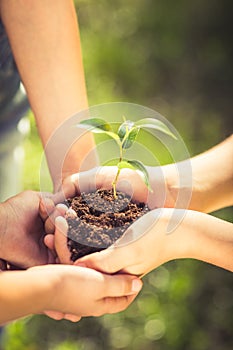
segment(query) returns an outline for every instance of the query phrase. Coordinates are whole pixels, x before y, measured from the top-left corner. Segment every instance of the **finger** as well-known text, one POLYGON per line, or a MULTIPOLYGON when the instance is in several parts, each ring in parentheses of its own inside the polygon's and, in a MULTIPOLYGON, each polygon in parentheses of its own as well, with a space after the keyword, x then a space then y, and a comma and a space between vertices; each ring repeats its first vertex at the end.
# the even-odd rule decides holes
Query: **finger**
MULTIPOLYGON (((102 187, 104 177, 107 175, 102 173, 102 167, 97 167, 88 171, 77 173, 72 175, 66 179, 64 180, 62 188, 66 198, 70 197, 74 197, 74 196, 83 192, 92 192, 102 187)), ((109 181, 110 187, 111 185, 111 181, 109 181)), ((111 178, 114 179, 114 177, 111 178)))
POLYGON ((44 314, 49 317, 55 320, 60 320, 64 319, 65 315, 64 313, 56 311, 44 311, 44 314))
POLYGON ((44 243, 47 247, 49 249, 48 254, 48 262, 49 264, 56 263, 57 259, 57 254, 55 248, 55 241, 54 234, 49 234, 44 237, 44 243))
POLYGON ((56 226, 55 233, 55 249, 59 258, 59 261, 64 264, 72 264, 72 262, 70 259, 70 252, 67 246, 67 238, 68 226, 67 222, 63 217, 59 216, 58 216, 55 221, 56 226))
POLYGON ((72 322, 77 322, 81 320, 81 317, 79 316, 74 315, 70 314, 65 314, 64 317, 64 319, 68 320, 72 322))
POLYGON ((103 292, 103 297, 119 297, 123 296, 134 295, 138 293, 141 289, 143 285, 142 281, 138 278, 134 276, 120 274, 112 276, 108 275, 103 275, 104 283, 102 283, 103 289, 102 294, 103 292))
POLYGON ((55 243, 54 234, 48 234, 46 235, 45 235, 44 239, 44 243, 47 247, 49 249, 52 251, 56 250, 55 249, 55 243))
POLYGON ((64 216, 66 212, 68 209, 66 205, 62 204, 58 204, 53 212, 48 218, 45 222, 45 232, 48 234, 54 233, 55 229, 55 221, 56 217, 60 216, 64 216))
POLYGON ((100 313, 96 316, 100 316, 104 314, 112 314, 120 312, 126 309, 135 299, 137 295, 136 293, 135 295, 119 297, 109 297, 105 298, 100 301, 100 313))
POLYGON ((42 195, 42 197, 39 204, 39 211, 40 215, 43 220, 46 220, 50 214, 54 211, 55 207, 55 205, 52 199, 51 198, 43 197, 42 195))
POLYGON ((77 191, 75 183, 76 179, 76 174, 70 176, 65 179, 64 180, 62 184, 62 192, 64 197, 67 198, 71 198, 78 194, 77 191))

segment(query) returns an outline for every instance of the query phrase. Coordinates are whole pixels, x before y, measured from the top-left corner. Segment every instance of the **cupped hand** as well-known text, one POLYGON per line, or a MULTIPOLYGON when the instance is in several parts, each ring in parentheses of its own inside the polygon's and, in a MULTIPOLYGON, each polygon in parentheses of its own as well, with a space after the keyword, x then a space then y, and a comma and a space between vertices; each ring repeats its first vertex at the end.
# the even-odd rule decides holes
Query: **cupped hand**
POLYGON ((39 193, 31 191, 25 191, 7 200, 7 201, 1 204, 4 211, 4 217, 6 218, 5 225, 2 229, 0 237, 0 258, 3 259, 13 265, 23 268, 27 268, 31 266, 45 264, 53 262, 54 259, 49 249, 45 245, 43 240, 45 234, 43 221, 39 213, 39 206, 41 198, 39 193))
MULTIPOLYGON (((55 220, 55 232, 53 236, 53 234, 49 234, 45 236, 45 243, 51 250, 56 252, 57 256, 56 262, 58 263, 72 265, 74 264, 70 258, 71 254, 67 246, 67 236, 68 226, 66 221, 64 217, 58 216, 55 220)), ((74 314, 65 314, 60 312, 50 311, 46 311, 45 314, 50 317, 56 320, 66 319, 75 322, 79 321, 81 317, 74 314)), ((124 304, 123 309, 127 307, 134 299, 134 297, 129 297, 121 299, 114 299, 107 301, 114 304, 117 304, 113 307, 120 307, 124 304)))
POLYGON ((99 316, 108 313, 115 313, 124 310, 135 298, 142 287, 142 281, 135 276, 125 275, 127 274, 110 276, 91 269, 75 266, 59 265, 50 265, 32 268, 27 271, 35 276, 35 272, 42 275, 47 279, 47 283, 51 285, 50 291, 43 302, 44 311, 49 315, 52 310, 55 319, 55 312, 72 317, 78 319, 85 316, 99 316), (48 313, 46 310, 50 310, 48 313))
POLYGON ((91 254, 77 260, 73 263, 70 258, 71 254, 67 246, 67 238, 68 224, 64 217, 60 216, 55 219, 56 226, 54 235, 48 235, 44 238, 50 243, 46 242, 48 246, 56 251, 60 262, 64 264, 71 264, 88 267, 103 272, 111 274, 121 272, 141 276, 145 274, 164 263, 176 257, 175 253, 179 244, 179 239, 175 242, 175 238, 183 232, 185 223, 182 222, 185 212, 177 209, 162 208, 160 209, 155 209, 146 214, 131 225, 126 231, 123 236, 110 247, 100 252, 91 254))
POLYGON ((91 254, 76 260, 75 265, 84 266, 109 274, 122 272, 140 276, 141 277, 162 264, 178 257, 179 246, 182 246, 182 239, 185 240, 182 234, 185 233, 185 223, 182 222, 184 211, 176 209, 176 210, 165 208, 152 210, 148 213, 132 224, 121 238, 117 242, 107 249, 100 252, 91 254))
MULTIPOLYGON (((161 207, 174 207, 175 203, 175 198, 168 187, 165 174, 163 170, 166 167, 147 167, 148 175, 149 173, 150 184, 153 191, 150 192, 140 176, 136 171, 129 169, 122 169, 117 184, 117 190, 121 191, 131 196, 134 201, 147 203, 150 209, 161 207)), ((112 184, 117 172, 117 167, 113 166, 104 166, 102 167, 98 167, 88 171, 74 174, 66 178, 63 182, 62 190, 65 198, 72 197, 83 192, 92 192, 98 189, 112 189, 112 184)))

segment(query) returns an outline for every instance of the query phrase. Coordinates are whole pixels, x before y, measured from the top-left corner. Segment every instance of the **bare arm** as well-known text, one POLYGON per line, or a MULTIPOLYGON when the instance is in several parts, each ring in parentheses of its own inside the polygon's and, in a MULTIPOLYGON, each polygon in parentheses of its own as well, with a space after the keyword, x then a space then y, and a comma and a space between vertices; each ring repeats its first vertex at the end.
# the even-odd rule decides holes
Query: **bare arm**
POLYGON ((113 313, 121 311, 131 303, 142 286, 141 280, 135 277, 126 275, 108 276, 93 270, 73 266, 55 265, 45 265, 47 266, 36 267, 23 271, 18 271, 0 272, 0 324, 31 314, 40 313, 44 312, 48 310, 63 313, 64 315, 71 314, 75 317, 80 316, 98 316, 104 313, 113 313))
POLYGON ((47 284, 47 281, 41 278, 40 274, 33 274, 28 271, 10 271, 8 272, 0 272, 0 283, 1 287, 0 292, 0 324, 31 314, 38 313, 42 312, 44 305, 52 297, 47 284))
MULTIPOLYGON (((0 7, 1 16, 7 31, 19 71, 30 101, 31 107, 35 115, 42 142, 45 147, 54 130, 68 118, 80 111, 88 107, 83 67, 79 34, 76 13, 72 0, 65 0, 50 1, 44 0, 38 1, 34 0, 28 1, 0 0, 0 7)), ((78 171, 81 163, 85 156, 94 145, 92 135, 86 135, 70 151, 64 164, 62 177, 78 171)), ((62 159, 62 150, 68 146, 64 143, 67 132, 64 128, 47 150, 48 164, 56 188, 60 182, 59 169, 61 165, 56 157, 58 150, 62 159)), ((90 169, 95 163, 96 159, 94 155, 89 161, 90 169)))
MULTIPOLYGON (((188 160, 191 161, 192 171, 192 177, 193 187, 191 201, 189 207, 189 209, 205 212, 209 212, 233 205, 233 135, 232 135, 221 143, 207 151, 188 160)), ((176 164, 164 166, 164 172, 167 182, 169 193, 175 202, 176 199, 179 192, 185 191, 185 189, 179 187, 179 180, 177 177, 176 164)), ((181 176, 187 176, 184 172, 181 176)), ((184 166, 186 161, 183 161, 184 166)))

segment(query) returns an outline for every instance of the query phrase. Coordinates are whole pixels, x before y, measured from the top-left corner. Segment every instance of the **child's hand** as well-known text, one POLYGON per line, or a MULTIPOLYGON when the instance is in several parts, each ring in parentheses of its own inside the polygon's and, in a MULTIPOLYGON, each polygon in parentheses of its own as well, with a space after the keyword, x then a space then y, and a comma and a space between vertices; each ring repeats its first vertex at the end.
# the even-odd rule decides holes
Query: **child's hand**
POLYGON ((55 264, 34 267, 23 271, 8 271, 0 273, 0 324, 22 317, 32 314, 36 314, 45 313, 56 319, 66 318, 73 321, 77 321, 83 316, 99 316, 106 313, 115 313, 124 310, 135 298, 142 286, 141 280, 134 276, 124 275, 109 276, 91 269, 75 266, 55 264))
POLYGON ((113 274, 111 273, 124 272, 140 276, 144 275, 169 260, 176 257, 171 255, 175 253, 175 246, 172 247, 173 235, 177 236, 174 232, 169 235, 168 232, 168 226, 171 219, 173 210, 169 209, 156 209, 149 212, 130 226, 122 237, 117 242, 107 249, 98 253, 94 253, 79 259, 74 263, 76 265, 89 267, 103 272, 113 274))
MULTIPOLYGON (((149 174, 150 182, 153 192, 149 192, 147 187, 140 176, 136 171, 129 169, 122 169, 117 184, 117 190, 121 191, 128 194, 136 201, 147 203, 150 208, 153 209, 159 207, 174 207, 175 203, 175 200, 168 187, 163 170, 166 167, 146 167, 149 174)), ((117 172, 117 167, 113 166, 105 166, 101 167, 98 167, 88 171, 75 174, 66 178, 63 183, 62 189, 65 197, 72 197, 83 192, 92 192, 98 189, 104 188, 105 189, 110 189, 117 172)))
POLYGON ((40 280, 42 273, 44 279, 47 279, 48 288, 48 292, 42 301, 44 310, 49 310, 63 313, 65 318, 67 314, 72 315, 77 319, 83 316, 99 316, 108 313, 115 313, 124 310, 135 298, 142 287, 142 283, 140 279, 125 274, 121 275, 110 276, 91 269, 75 266, 53 265, 46 265, 48 266, 35 267, 28 270, 28 274, 31 274, 31 279, 38 277, 40 280))
MULTIPOLYGON (((115 273, 121 271, 136 275, 143 275, 158 266, 171 259, 176 258, 176 249, 181 237, 184 245, 185 240, 182 236, 187 228, 185 223, 181 223, 185 212, 180 210, 164 209, 155 209, 145 215, 130 226, 123 236, 117 242, 107 249, 101 252, 91 254, 76 261, 74 265, 83 265, 107 273, 115 273), (175 229, 173 233, 168 234, 170 228, 175 229), (177 242, 173 242, 173 234, 177 238, 177 242), (179 240, 177 237, 179 234, 179 240)), ((45 240, 46 244, 57 253, 59 261, 64 264, 74 264, 70 259, 71 254, 67 246, 67 237, 68 225, 64 217, 59 216, 55 220, 56 226, 54 235, 46 235, 45 240)))
POLYGON ((162 264, 168 261, 179 258, 192 258, 204 261, 232 271, 233 271, 233 259, 232 255, 233 249, 233 224, 216 218, 207 214, 201 213, 195 211, 163 208, 151 211, 137 221, 127 230, 122 238, 112 246, 106 250, 83 257, 76 261, 75 265, 85 266, 91 268, 110 274, 120 272, 124 272, 140 276, 144 275, 162 264))

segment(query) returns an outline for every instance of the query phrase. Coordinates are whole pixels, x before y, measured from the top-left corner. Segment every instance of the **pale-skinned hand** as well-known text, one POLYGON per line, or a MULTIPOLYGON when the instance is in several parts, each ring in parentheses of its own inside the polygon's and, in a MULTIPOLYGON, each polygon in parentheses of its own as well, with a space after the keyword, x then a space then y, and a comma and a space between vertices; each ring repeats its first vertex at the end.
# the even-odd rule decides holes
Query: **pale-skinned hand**
MULTIPOLYGON (((173 249, 171 249, 171 234, 177 236, 177 230, 182 231, 185 225, 181 223, 181 227, 177 228, 184 212, 180 210, 176 211, 174 217, 174 210, 170 209, 156 209, 151 211, 139 219, 129 227, 121 238, 110 247, 100 252, 91 254, 79 259, 74 262, 75 265, 84 266, 98 270, 109 274, 122 272, 140 276, 144 275, 158 266, 175 257, 176 249, 173 242, 173 249), (175 232, 169 234, 169 229, 175 229, 175 232)), ((67 237, 68 225, 64 217, 58 216, 55 221, 56 227, 53 241, 50 235, 46 236, 47 244, 51 249, 55 249, 61 263, 66 264, 74 264, 70 259, 70 252, 67 246, 67 237)))
POLYGON ((138 293, 142 288, 142 284, 141 280, 134 276, 130 276, 125 274, 110 276, 91 269, 75 266, 60 265, 50 265, 30 268, 28 272, 34 279, 38 274, 38 279, 42 273, 47 278, 48 284, 51 284, 50 293, 43 304, 45 314, 51 315, 46 310, 52 311, 54 319, 57 311, 60 319, 63 312, 63 317, 71 320, 76 321, 85 316, 99 316, 108 313, 115 313, 124 310, 135 298, 138 293))
MULTIPOLYGON (((174 207, 175 203, 175 198, 170 190, 166 181, 165 175, 163 172, 164 167, 146 167, 149 174, 151 187, 153 192, 148 191, 148 189, 140 176, 136 171, 129 169, 122 169, 117 184, 117 190, 121 191, 131 196, 133 200, 148 203, 150 210, 159 207, 174 207)), ((72 197, 83 192, 92 192, 98 189, 112 189, 112 184, 117 172, 117 166, 104 166, 102 167, 97 167, 85 172, 74 174, 66 178, 63 182, 62 189, 65 197, 72 197)))
POLYGON ((0 325, 19 318, 33 314, 39 314, 44 313, 55 319, 65 318, 74 322, 80 320, 80 317, 87 316, 99 316, 108 313, 115 313, 124 310, 135 298, 142 287, 142 281, 134 276, 124 274, 111 276, 91 269, 75 266, 57 264, 32 267, 22 271, 6 271, 0 273, 0 282, 1 286, 0 293, 0 325))
POLYGON ((195 211, 176 209, 163 208, 151 211, 134 223, 116 243, 106 250, 83 257, 76 261, 75 265, 85 266, 91 268, 110 274, 120 272, 130 273, 135 275, 142 276, 164 263, 174 259, 187 258, 191 258, 201 260, 210 263, 228 270, 233 271, 233 260, 232 256, 233 246, 233 240, 232 236, 233 224, 206 214, 195 211))

